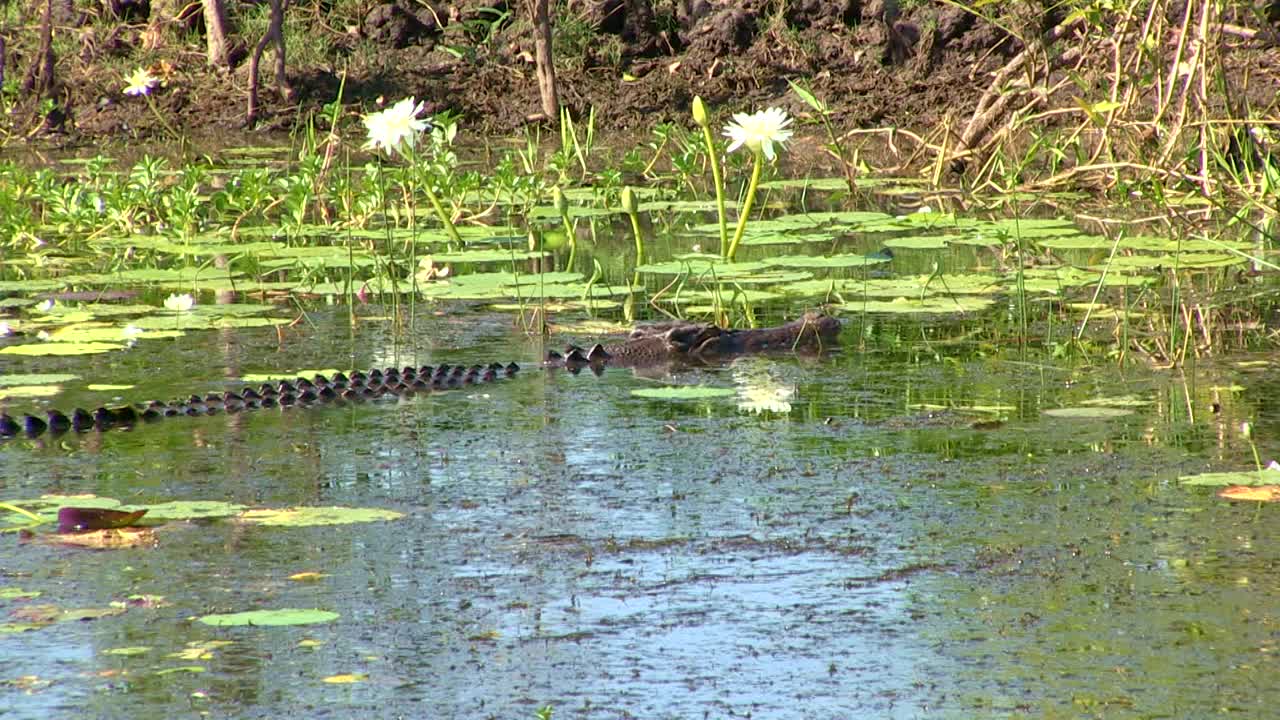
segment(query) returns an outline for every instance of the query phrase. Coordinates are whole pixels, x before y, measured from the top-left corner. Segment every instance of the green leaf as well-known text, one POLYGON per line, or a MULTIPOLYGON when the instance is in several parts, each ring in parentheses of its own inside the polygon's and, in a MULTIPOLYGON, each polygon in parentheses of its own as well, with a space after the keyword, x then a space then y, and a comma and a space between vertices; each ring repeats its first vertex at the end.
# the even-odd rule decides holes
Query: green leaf
POLYGON ((239 626, 283 626, 328 623, 338 619, 340 615, 334 612, 316 609, 280 609, 252 611, 226 614, 211 614, 199 618, 200 622, 207 625, 220 627, 239 626))
POLYGON ((237 516, 237 520, 244 523, 261 525, 299 527, 326 525, 334 525, 396 520, 403 517, 403 513, 388 510, 372 508, 322 507, 308 507, 307 506, 276 509, 256 509, 246 510, 237 516))
POLYGON ((736 392, 730 388, 713 387, 692 385, 684 385, 655 388, 644 388, 631 390, 631 394, 636 397, 651 399, 676 400, 693 400, 735 396, 736 392))

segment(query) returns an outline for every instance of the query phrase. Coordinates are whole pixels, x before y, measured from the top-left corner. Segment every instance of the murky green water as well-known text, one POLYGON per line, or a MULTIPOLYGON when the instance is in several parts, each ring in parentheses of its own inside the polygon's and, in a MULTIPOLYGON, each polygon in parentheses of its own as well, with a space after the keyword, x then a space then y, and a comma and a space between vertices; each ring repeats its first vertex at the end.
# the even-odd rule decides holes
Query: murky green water
MULTIPOLYGON (((730 398, 673 404, 631 396, 656 381, 616 369, 599 377, 527 369, 511 380, 401 402, 173 420, 128 431, 0 442, 0 497, 90 492, 136 502, 210 498, 256 505, 344 505, 392 508, 408 514, 396 522, 308 529, 246 527, 223 522, 166 525, 156 549, 95 552, 0 540, 0 584, 43 593, 37 600, 0 600, 6 616, 31 603, 97 609, 136 593, 163 595, 166 605, 0 637, 0 717, 399 717, 530 718, 548 704, 559 718, 1049 717, 1266 717, 1279 701, 1275 599, 1280 576, 1273 507, 1226 503, 1207 489, 1179 486, 1178 475, 1253 464, 1238 424, 1250 419, 1263 459, 1276 454, 1275 378, 1223 365, 1176 372, 1123 371, 1104 359, 1086 364, 975 337, 958 323, 864 325, 848 318, 842 351, 829 357, 753 359, 665 379, 730 387, 792 407, 755 415, 730 398), (215 629, 192 621, 202 614, 274 607, 319 607, 342 614, 332 625, 215 629), (1130 397, 1132 414, 1103 420, 1056 418, 1043 410, 1130 397), (970 416, 925 407, 1002 406, 1003 425, 974 427, 970 416), (322 681, 347 672, 368 675, 352 685, 322 681), (327 574, 313 583, 287 579, 306 570, 327 574)), ((344 314, 320 315, 314 327, 201 334, 88 363, 115 382, 151 382, 160 397, 222 388, 220 378, 248 371, 535 358, 538 351, 501 316, 421 316, 407 343, 374 320, 350 330, 344 314)), ((12 372, 72 368, 86 375, 85 360, 5 361, 12 372)), ((58 407, 102 399, 83 395, 56 399, 58 407)))

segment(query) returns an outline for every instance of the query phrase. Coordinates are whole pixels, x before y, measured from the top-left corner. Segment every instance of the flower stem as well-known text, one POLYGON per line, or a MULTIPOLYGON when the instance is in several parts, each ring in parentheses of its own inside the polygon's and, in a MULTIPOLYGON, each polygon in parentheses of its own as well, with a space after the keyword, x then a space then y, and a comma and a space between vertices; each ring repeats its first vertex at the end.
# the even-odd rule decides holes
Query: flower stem
POLYGON ((717 152, 709 124, 702 127, 704 139, 710 161, 716 198, 720 236, 720 251, 722 255, 727 255, 728 241, 727 224, 722 176, 717 152))
POLYGON ((637 213, 633 211, 628 213, 634 237, 636 252, 636 259, 635 263, 637 267, 643 264, 644 248, 643 239, 637 213))
POLYGON ((439 199, 431 187, 429 179, 423 183, 423 189, 436 214, 441 221, 452 242, 461 246, 462 240, 456 228, 443 207, 439 199))
POLYGON ((161 114, 156 106, 152 97, 149 93, 144 96, 150 109, 165 130, 179 143, 183 143, 183 137, 177 133, 174 129, 165 119, 161 114))
POLYGON ((764 163, 761 150, 755 148, 754 153, 752 173, 747 191, 732 241, 724 255, 725 259, 732 263, 742 238, 754 203, 764 163))

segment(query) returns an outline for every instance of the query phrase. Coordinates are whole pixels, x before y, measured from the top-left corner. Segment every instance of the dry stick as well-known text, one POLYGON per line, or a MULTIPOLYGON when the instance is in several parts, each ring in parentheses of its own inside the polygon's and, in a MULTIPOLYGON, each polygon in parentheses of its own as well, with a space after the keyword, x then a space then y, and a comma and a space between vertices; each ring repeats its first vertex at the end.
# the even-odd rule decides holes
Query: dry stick
POLYGON ((274 42, 276 47, 276 76, 278 88, 283 99, 291 100, 294 92, 287 82, 285 60, 285 48, 283 32, 283 16, 286 0, 269 0, 270 12, 270 20, 268 28, 259 41, 250 57, 248 70, 249 76, 249 84, 246 117, 246 125, 251 125, 256 118, 258 102, 258 69, 262 55, 268 44, 274 42))
MULTIPOLYGON (((1194 8, 1194 2, 1188 2, 1182 25, 1178 33, 1177 48, 1168 69, 1168 78, 1166 82, 1165 96, 1171 100, 1174 96, 1174 90, 1178 77, 1186 75, 1179 94, 1177 106, 1171 127, 1166 130, 1165 140, 1158 156, 1158 164, 1163 165, 1168 162, 1182 133, 1182 128, 1186 118, 1189 91, 1193 80, 1194 71, 1190 60, 1184 63, 1183 58, 1188 52, 1195 52, 1188 50, 1191 14, 1194 8), (1189 69, 1184 73, 1184 66, 1189 69)), ((1161 105, 1161 112, 1155 118, 1158 127, 1163 115, 1163 109, 1168 105, 1161 105)))
MULTIPOLYGON (((1021 70, 1024 65, 1029 62, 1033 52, 1047 47, 1078 27, 1083 26, 1083 19, 1078 18, 1054 27, 1043 37, 1037 47, 1027 47, 997 72, 975 108, 974 113, 961 136, 960 149, 969 149, 1012 101, 1012 97, 1015 93, 1003 91, 1004 86, 1010 77, 1021 70)), ((1046 60, 1046 69, 1051 70, 1062 63, 1046 60)), ((1033 73, 1029 80, 1035 79, 1033 73)))

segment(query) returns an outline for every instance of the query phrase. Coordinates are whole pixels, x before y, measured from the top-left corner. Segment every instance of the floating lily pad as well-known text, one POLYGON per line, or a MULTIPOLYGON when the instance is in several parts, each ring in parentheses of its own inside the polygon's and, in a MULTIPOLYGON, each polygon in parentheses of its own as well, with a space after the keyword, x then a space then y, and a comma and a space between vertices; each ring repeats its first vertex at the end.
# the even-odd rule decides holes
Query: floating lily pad
POLYGON ((388 510, 372 508, 322 507, 291 507, 293 508, 247 510, 239 514, 236 519, 247 524, 298 527, 347 524, 396 520, 403 517, 403 513, 388 510))
POLYGON ((874 300, 854 301, 846 302, 842 307, 848 311, 903 314, 977 312, 991 307, 995 301, 987 297, 964 296, 943 296, 941 297, 911 298, 898 298, 891 301, 874 300))
POLYGON ((22 385, 33 385, 58 384, 67 382, 77 379, 78 375, 62 373, 32 373, 18 374, 0 375, 0 387, 6 387, 22 385))
POLYGON ((1259 470, 1248 470, 1227 472, 1205 473, 1179 477, 1179 482, 1184 485, 1201 486, 1265 486, 1280 483, 1280 470, 1265 469, 1259 470))
POLYGON ((136 656, 146 654, 153 649, 148 646, 129 646, 109 649, 103 651, 103 654, 119 656, 136 656))
POLYGON ((199 618, 200 622, 207 625, 222 627, 237 626, 281 626, 329 623, 341 617, 338 613, 316 609, 279 609, 275 610, 263 610, 224 614, 211 614, 199 618))
POLYGON ((235 516, 245 510, 247 506, 219 501, 173 501, 155 504, 121 506, 120 510, 134 510, 141 509, 147 511, 147 520, 152 521, 159 520, 168 521, 230 517, 235 516))
POLYGON ((931 236, 897 237, 884 240, 883 246, 897 250, 907 249, 912 250, 942 250, 947 248, 952 236, 937 235, 931 236))
POLYGON ((686 274, 719 278, 724 278, 749 274, 769 267, 763 262, 742 262, 730 263, 715 255, 691 254, 669 261, 657 263, 649 263, 638 266, 635 271, 644 274, 667 274, 671 275, 686 274))
POLYGON ((1133 411, 1128 409, 1096 406, 1080 406, 1046 409, 1044 414, 1052 417, 1078 419, 1107 419, 1132 415, 1133 411))
POLYGON ((549 253, 542 251, 514 250, 502 249, 476 249, 432 254, 432 258, 435 263, 457 262, 462 263, 483 263, 526 260, 546 257, 549 253))
POLYGON ((42 594, 40 591, 27 591, 20 588, 11 586, 9 587, 0 587, 0 600, 25 600, 37 598, 42 594))
POLYGON ((358 683, 370 679, 367 673, 343 673, 339 675, 331 675, 321 679, 321 682, 325 682, 331 685, 349 685, 352 683, 358 683))
POLYGON ((100 342, 51 342, 47 343, 31 343, 0 348, 0 354, 27 356, 68 356, 97 354, 124 349, 125 345, 100 342))
POLYGON ((128 390, 134 388, 136 385, 122 384, 104 384, 94 383, 86 385, 86 389, 97 392, 115 392, 128 390))
POLYGON ((736 396, 736 391, 731 388, 714 387, 690 385, 655 388, 643 388, 631 390, 631 394, 636 397, 651 399, 674 400, 693 400, 736 396))
POLYGON ((830 256, 785 256, 769 258, 763 261, 767 266, 805 268, 837 268, 860 267, 884 264, 889 262, 891 258, 875 255, 847 254, 838 254, 830 256))
POLYGON ((0 399, 26 399, 48 397, 56 396, 61 391, 61 387, 56 385, 34 385, 30 386, 15 386, 0 388, 0 399))

